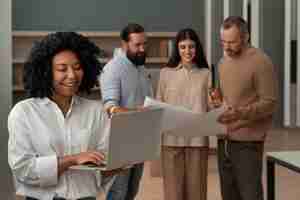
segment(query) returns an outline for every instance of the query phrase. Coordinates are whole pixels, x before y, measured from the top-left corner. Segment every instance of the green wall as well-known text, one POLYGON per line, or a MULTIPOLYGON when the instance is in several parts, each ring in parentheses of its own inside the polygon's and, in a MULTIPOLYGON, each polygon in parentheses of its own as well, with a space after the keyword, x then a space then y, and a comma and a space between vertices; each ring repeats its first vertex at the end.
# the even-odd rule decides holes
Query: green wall
POLYGON ((144 25, 147 31, 178 31, 178 29, 186 27, 191 27, 200 32, 204 32, 204 1, 198 0, 110 0, 25 0, 13 0, 13 30, 89 30, 112 31, 118 31, 129 22, 136 22, 144 25))

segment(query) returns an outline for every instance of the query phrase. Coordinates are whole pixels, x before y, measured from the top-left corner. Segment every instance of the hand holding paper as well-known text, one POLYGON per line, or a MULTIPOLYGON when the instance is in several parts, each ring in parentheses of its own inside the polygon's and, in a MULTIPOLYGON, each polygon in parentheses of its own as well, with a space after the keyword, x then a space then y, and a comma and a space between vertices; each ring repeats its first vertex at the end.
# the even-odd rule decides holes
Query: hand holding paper
POLYGON ((195 113, 189 110, 182 107, 172 105, 155 100, 147 96, 144 103, 144 106, 154 106, 159 107, 164 109, 162 120, 162 132, 172 130, 173 135, 184 136, 192 136, 190 137, 199 136, 213 136, 225 133, 225 126, 217 122, 218 117, 226 110, 223 106, 219 108, 203 114, 195 113))

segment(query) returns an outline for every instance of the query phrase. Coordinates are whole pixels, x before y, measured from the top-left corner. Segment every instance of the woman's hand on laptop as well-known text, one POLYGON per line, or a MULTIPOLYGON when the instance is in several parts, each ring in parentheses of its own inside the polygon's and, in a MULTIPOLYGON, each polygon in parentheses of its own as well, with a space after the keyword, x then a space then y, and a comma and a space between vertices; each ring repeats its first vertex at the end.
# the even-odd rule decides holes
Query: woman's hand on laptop
POLYGON ((75 165, 81 165, 87 163, 89 163, 97 165, 101 165, 105 161, 105 157, 104 153, 96 151, 88 151, 86 152, 82 152, 78 154, 73 155, 75 163, 75 165))
POLYGON ((105 159, 105 155, 101 152, 93 151, 88 151, 86 152, 82 152, 77 154, 62 156, 64 157, 57 157, 58 167, 58 176, 59 176, 65 171, 69 169, 70 167, 78 165, 89 164, 95 165, 99 166, 104 163, 105 159))

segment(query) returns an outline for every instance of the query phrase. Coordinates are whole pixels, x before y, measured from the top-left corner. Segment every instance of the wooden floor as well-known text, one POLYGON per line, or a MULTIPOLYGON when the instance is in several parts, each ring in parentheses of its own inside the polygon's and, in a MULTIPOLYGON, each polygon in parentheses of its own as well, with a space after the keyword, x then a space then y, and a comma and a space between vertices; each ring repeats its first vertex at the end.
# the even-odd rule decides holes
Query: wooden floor
MULTIPOLYGON (((276 200, 300 200, 300 174, 296 173, 280 167, 276 167, 276 200)), ((279 130, 275 130, 271 131, 267 138, 265 147, 265 151, 273 151, 296 150, 300 150, 300 129, 283 129, 279 130)), ((150 177, 149 164, 150 163, 146 163, 145 168, 145 172, 142 181, 142 186, 138 195, 137 200, 163 200, 163 193, 162 182, 161 178, 154 178, 150 177)), ((221 200, 216 159, 216 155, 211 155, 209 159, 208 192, 208 200, 221 200)), ((265 174, 264 176, 264 187, 265 185, 265 174)))
MULTIPOLYGON (((300 174, 296 173, 280 167, 276 167, 276 200, 300 200, 300 174)), ((267 138, 265 147, 265 151, 273 151, 296 150, 300 150, 300 129, 282 129, 271 131, 267 138)), ((149 163, 145 163, 145 171, 142 180, 142 184, 138 195, 136 200, 164 200, 163 197, 162 178, 154 178, 150 177, 149 163)), ((219 185, 216 157, 214 154, 209 157, 208 194, 208 200, 221 200, 219 185)), ((104 197, 99 197, 98 200, 104 200, 104 197)), ((265 185, 265 175, 264 176, 264 187, 265 185)))

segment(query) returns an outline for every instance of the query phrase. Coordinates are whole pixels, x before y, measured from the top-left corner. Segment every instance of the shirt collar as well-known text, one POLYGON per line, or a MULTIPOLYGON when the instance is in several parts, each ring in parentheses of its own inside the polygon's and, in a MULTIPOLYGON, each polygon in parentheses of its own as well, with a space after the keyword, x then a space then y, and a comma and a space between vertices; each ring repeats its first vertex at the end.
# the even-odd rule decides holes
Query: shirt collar
POLYGON ((131 65, 134 66, 132 62, 128 59, 126 54, 124 50, 121 48, 117 48, 116 51, 116 53, 114 53, 114 56, 120 56, 126 63, 131 65))
POLYGON ((114 57, 119 56, 129 65, 139 70, 140 69, 145 68, 144 65, 138 66, 134 65, 128 58, 125 51, 121 48, 116 48, 114 51, 113 55, 114 57))
MULTIPOLYGON (((54 101, 47 97, 43 97, 45 98, 38 98, 38 99, 41 104, 48 105, 56 102, 54 102, 54 101)), ((78 105, 80 102, 80 97, 79 97, 76 95, 72 97, 71 104, 70 108, 72 108, 73 105, 78 105)))
MULTIPOLYGON (((177 70, 185 69, 184 66, 184 64, 180 63, 179 63, 177 67, 174 68, 174 70, 179 71, 177 70)), ((190 72, 192 72, 198 69, 196 65, 197 64, 192 64, 192 68, 191 68, 190 72)))

